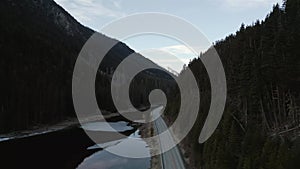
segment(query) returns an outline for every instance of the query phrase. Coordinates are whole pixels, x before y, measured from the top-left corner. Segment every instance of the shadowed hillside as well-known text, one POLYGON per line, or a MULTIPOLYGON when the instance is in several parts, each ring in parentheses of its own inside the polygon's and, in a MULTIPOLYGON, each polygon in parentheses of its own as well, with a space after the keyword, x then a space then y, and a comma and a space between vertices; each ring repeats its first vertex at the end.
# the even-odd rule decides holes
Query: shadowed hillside
MULTIPOLYGON (((210 169, 231 169, 235 168, 242 169, 294 169, 299 167, 300 147, 299 149, 300 142, 299 138, 300 132, 300 97, 299 92, 300 78, 300 51, 299 47, 300 35, 300 0, 289 0, 284 2, 283 6, 275 5, 272 12, 268 15, 264 21, 258 21, 249 26, 242 25, 240 29, 236 34, 228 36, 223 40, 216 42, 214 46, 220 56, 224 66, 227 80, 228 92, 227 103, 223 117, 216 131, 210 139, 204 144, 198 144, 198 139, 200 131, 207 114, 210 103, 210 86, 206 71, 199 58, 195 59, 188 65, 194 73, 197 78, 201 91, 201 106, 198 121, 190 135, 184 141, 183 146, 190 158, 191 162, 195 168, 210 169)), ((200 55, 199 57, 209 57, 209 51, 200 55)), ((180 76, 184 76, 185 72, 184 69, 180 76)))
MULTIPOLYGON (((95 31, 83 26, 52 0, 2 0, 0 3, 0 49, 2 53, 0 60, 1 95, 0 99, 0 132, 6 132, 26 129, 35 126, 46 124, 56 123, 69 117, 74 117, 74 111, 72 99, 72 76, 75 62, 80 51, 83 45, 95 31)), ((120 62, 134 51, 120 41, 108 53, 102 63, 97 76, 96 85, 97 98, 99 102, 99 107, 111 112, 115 111, 110 92, 110 82, 114 71, 120 62)), ((157 71, 146 71, 137 78, 135 83, 130 86, 135 89, 132 98, 133 102, 136 107, 141 107, 149 104, 147 94, 152 87, 162 87, 162 84, 169 84, 174 85, 170 77, 157 71), (141 85, 146 81, 150 81, 150 79, 155 80, 151 87, 145 84, 141 85)), ((135 64, 154 64, 140 55, 135 64)), ((103 39, 112 40, 106 37, 103 39)))

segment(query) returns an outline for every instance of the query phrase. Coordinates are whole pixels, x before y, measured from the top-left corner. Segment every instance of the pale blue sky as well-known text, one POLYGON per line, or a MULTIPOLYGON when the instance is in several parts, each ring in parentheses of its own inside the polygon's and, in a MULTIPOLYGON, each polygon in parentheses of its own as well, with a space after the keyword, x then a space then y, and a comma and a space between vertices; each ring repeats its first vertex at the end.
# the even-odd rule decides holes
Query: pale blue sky
MULTIPOLYGON (((182 18, 188 21, 197 27, 208 39, 211 43, 224 38, 228 35, 237 31, 242 23, 249 25, 256 21, 257 19, 262 20, 272 10, 272 6, 277 3, 281 4, 283 0, 110 0, 54 0, 75 17, 81 23, 95 30, 99 31, 105 24, 122 17, 132 14, 143 12, 159 12, 171 14, 182 18)), ((125 43, 138 52, 147 49, 160 49, 175 55, 185 63, 196 56, 193 54, 181 44, 173 40, 157 36, 146 35, 125 40, 125 43)), ((169 63, 157 63, 165 67, 170 67, 178 71, 182 65, 176 65, 171 62, 169 63)), ((157 62, 162 62, 156 58, 161 58, 164 56, 151 56, 147 55, 147 57, 157 62)))

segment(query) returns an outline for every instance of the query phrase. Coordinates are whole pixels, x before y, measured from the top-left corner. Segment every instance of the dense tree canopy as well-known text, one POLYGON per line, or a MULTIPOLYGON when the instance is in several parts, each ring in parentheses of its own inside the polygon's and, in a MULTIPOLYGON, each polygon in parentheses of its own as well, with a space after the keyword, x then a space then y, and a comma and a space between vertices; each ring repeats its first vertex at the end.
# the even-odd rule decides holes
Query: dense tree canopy
MULTIPOLYGON (((235 168, 244 169, 278 169, 289 168, 291 169, 299 167, 299 149, 297 145, 299 144, 300 104, 299 85, 300 87, 300 51, 299 47, 300 38, 299 34, 300 22, 300 0, 289 0, 284 2, 284 6, 275 5, 272 12, 266 17, 264 21, 257 21, 250 26, 242 25, 239 31, 215 43, 214 47, 219 54, 224 66, 227 80, 228 90, 228 98, 224 114, 222 120, 213 136, 204 144, 198 144, 197 140, 208 110, 210 95, 210 86, 205 69, 200 60, 201 57, 209 57, 209 52, 202 54, 188 65, 194 73, 197 78, 200 87, 202 99, 205 103, 201 103, 198 121, 193 130, 185 141, 184 146, 187 150, 195 167, 205 169, 213 169, 217 168, 224 169, 231 169, 235 168), (194 144, 190 145, 192 139, 194 144)), ((184 75, 185 71, 180 74, 184 75)))
MULTIPOLYGON (((75 116, 72 99, 72 76, 75 62, 82 47, 94 31, 81 25, 69 14, 52 0, 1 0, 0 5, 0 48, 1 52, 0 63, 1 92, 0 103, 0 133, 18 130, 23 130, 35 126, 60 122, 62 120, 75 116)), ((102 62, 97 75, 96 86, 97 99, 100 108, 112 112, 116 110, 112 101, 110 90, 110 82, 115 69, 122 60, 135 52, 123 43, 119 41, 107 54, 102 62)), ((160 88, 165 89, 175 87, 172 78, 158 71, 154 71, 148 70, 141 73, 130 86, 134 89, 131 94, 133 103, 137 108, 145 106, 149 106, 148 97, 149 91, 154 88, 160 88)), ((144 64, 150 61, 139 54, 140 58, 133 64, 144 64)), ((109 40, 109 37, 103 38, 109 40)))

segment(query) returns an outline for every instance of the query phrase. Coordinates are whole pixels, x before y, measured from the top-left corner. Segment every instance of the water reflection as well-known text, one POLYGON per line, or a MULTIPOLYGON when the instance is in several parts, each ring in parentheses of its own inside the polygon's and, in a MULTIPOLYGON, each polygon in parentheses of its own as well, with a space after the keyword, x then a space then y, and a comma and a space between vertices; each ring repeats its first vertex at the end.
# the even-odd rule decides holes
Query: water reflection
POLYGON ((117 122, 95 122, 87 123, 82 126, 83 129, 91 131, 98 131, 109 132, 113 132, 117 131, 118 132, 122 132, 131 130, 135 129, 131 126, 129 126, 129 123, 124 121, 121 121, 117 122))
POLYGON ((95 145, 88 148, 90 150, 103 148, 103 149, 86 158, 78 167, 78 169, 150 169, 150 158, 145 158, 137 159, 121 157, 107 151, 114 149, 114 153, 117 150, 121 152, 132 153, 136 154, 139 153, 143 155, 150 153, 149 149, 146 143, 141 139, 139 134, 139 130, 137 130, 127 138, 122 140, 112 141, 107 143, 95 145))

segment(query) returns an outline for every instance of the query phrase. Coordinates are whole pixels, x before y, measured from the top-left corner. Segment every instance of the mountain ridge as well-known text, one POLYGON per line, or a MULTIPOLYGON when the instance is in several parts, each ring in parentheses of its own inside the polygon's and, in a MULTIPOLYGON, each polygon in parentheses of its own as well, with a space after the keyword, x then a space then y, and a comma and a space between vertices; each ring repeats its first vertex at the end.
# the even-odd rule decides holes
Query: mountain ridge
MULTIPOLYGON (((4 0, 0 2, 0 49, 2 53, 0 65, 1 69, 0 74, 1 79, 6 79, 0 84, 3 94, 0 98, 0 132, 6 132, 26 129, 35 126, 54 123, 61 121, 70 116, 74 116, 71 86, 73 70, 77 57, 81 49, 87 40, 92 36, 95 31, 82 25, 73 17, 53 0, 4 0)), ((110 92, 110 87, 111 75, 121 61, 131 54, 136 52, 129 48, 125 43, 118 41, 118 43, 108 52, 99 68, 104 74, 97 74, 96 86, 97 99, 101 101, 100 108, 110 111, 116 111, 112 101, 110 92)), ((139 81, 143 78, 154 79, 161 82, 166 76, 160 73, 155 76, 150 73, 145 72, 137 81, 139 81)), ((140 64, 153 64, 153 62, 139 54, 140 59, 135 61, 140 64)), ((141 87, 136 83, 132 85, 140 92, 139 97, 145 95, 141 87)), ((101 34, 107 40, 116 40, 101 34)), ((136 105, 141 104, 136 97, 136 105)), ((146 98, 143 104, 148 104, 146 98)))
MULTIPOLYGON (((223 64, 226 76, 228 93, 226 105, 222 119, 218 127, 212 136, 205 144, 198 144, 198 138, 209 108, 211 95, 210 84, 205 68, 201 61, 201 57, 209 57, 209 51, 202 54, 190 62, 188 66, 193 72, 199 84, 202 99, 198 118, 194 128, 182 144, 193 168, 198 168, 213 169, 217 168, 228 169, 236 168, 241 169, 255 169, 259 168, 270 169, 293 169, 299 167, 300 143, 300 102, 299 87, 300 83, 299 79, 300 75, 300 53, 299 46, 300 36, 299 32, 300 22, 300 0, 286 0, 281 8, 278 4, 274 5, 273 9, 263 22, 259 21, 250 26, 245 26, 243 23, 237 33, 215 43, 214 48, 218 53, 223 64)), ((184 76, 184 70, 179 77, 184 76)), ((176 107, 177 103, 173 103, 173 107, 176 107)), ((174 114, 168 118, 174 117, 174 114)))

